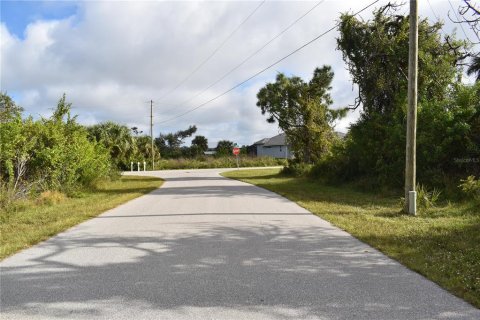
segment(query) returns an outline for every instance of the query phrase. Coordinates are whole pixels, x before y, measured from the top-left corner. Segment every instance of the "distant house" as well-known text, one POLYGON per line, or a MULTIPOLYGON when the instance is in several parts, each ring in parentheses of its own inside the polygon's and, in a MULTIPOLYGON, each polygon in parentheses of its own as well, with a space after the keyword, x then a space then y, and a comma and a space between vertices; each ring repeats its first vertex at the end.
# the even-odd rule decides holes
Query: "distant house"
MULTIPOLYGON (((286 142, 286 136, 284 132, 280 134, 270 138, 265 138, 255 142, 252 146, 248 147, 248 154, 254 156, 267 156, 277 158, 291 159, 294 158, 293 152, 291 152, 291 148, 286 142)), ((338 137, 342 139, 347 135, 341 132, 334 132, 338 137)))
POLYGON ((286 142, 286 136, 284 132, 280 134, 270 138, 265 138, 254 143, 253 146, 253 150, 259 157, 263 156, 267 156, 275 158, 282 158, 289 159, 293 158, 293 154, 291 153, 290 148, 286 142))
POLYGON ((211 156, 215 155, 217 151, 216 152, 216 148, 208 148, 205 152, 204 150, 204 155, 211 156))

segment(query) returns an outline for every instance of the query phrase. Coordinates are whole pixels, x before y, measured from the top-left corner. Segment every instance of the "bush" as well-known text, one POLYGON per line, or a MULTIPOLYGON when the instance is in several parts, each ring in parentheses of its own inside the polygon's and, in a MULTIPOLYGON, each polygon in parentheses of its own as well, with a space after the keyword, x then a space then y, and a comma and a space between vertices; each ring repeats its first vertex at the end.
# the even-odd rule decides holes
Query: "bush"
POLYGON ((284 167, 281 172, 282 174, 289 175, 297 177, 305 177, 309 176, 312 169, 313 165, 308 164, 301 162, 300 162, 293 160, 289 160, 288 162, 288 166, 284 167))
MULTIPOLYGON (((155 163, 155 169, 159 170, 178 169, 196 169, 219 168, 233 168, 237 167, 236 159, 232 156, 220 157, 209 157, 201 156, 201 157, 190 159, 181 158, 177 159, 162 159, 155 163)), ((287 164, 286 159, 277 159, 269 157, 257 157, 239 156, 239 167, 254 167, 277 166, 282 166, 287 164)))
POLYGON ((36 200, 36 203, 42 205, 51 205, 56 204, 62 202, 66 198, 65 194, 62 193, 57 191, 42 191, 36 200))
POLYGON ((54 190, 69 193, 79 188, 92 186, 97 179, 101 179, 111 174, 110 157, 104 147, 95 142, 89 141, 86 129, 82 126, 76 123, 76 118, 70 115, 71 104, 66 103, 64 95, 60 100, 54 113, 50 118, 34 121, 31 117, 22 119, 20 110, 10 108, 6 109, 3 101, 8 101, 8 96, 2 94, 2 104, 0 130, 1 137, 0 142, 0 187, 2 192, 1 205, 6 206, 9 202, 26 197, 30 194, 50 190, 54 190))
POLYGON ((476 200, 480 200, 480 180, 475 178, 475 176, 469 176, 465 179, 461 181, 461 185, 460 183, 459 187, 465 195, 469 198, 475 199, 476 200))

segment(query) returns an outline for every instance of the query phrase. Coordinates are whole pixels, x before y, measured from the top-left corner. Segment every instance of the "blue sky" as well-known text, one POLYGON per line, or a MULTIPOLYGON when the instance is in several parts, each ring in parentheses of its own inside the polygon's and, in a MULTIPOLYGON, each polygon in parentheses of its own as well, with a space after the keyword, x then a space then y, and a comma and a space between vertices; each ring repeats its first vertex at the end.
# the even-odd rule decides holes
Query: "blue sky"
POLYGON ((67 18, 77 13, 78 7, 78 2, 74 1, 10 1, 1 0, 0 4, 1 8, 1 21, 6 24, 10 32, 20 39, 24 39, 24 32, 28 24, 40 20, 55 20, 67 18))

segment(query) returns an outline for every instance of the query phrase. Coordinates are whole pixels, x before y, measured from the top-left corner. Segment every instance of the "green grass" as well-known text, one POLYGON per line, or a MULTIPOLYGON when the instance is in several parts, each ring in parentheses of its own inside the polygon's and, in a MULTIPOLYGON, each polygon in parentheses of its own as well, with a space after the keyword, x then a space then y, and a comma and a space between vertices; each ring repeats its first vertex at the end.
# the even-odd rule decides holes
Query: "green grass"
POLYGON ((38 199, 25 201, 17 204, 12 209, 0 211, 0 260, 14 253, 31 246, 71 227, 83 221, 96 216, 105 211, 151 191, 157 188, 162 184, 162 180, 158 178, 133 176, 124 176, 117 180, 100 183, 95 190, 86 191, 73 197, 67 198, 57 194, 50 195, 50 201, 43 201, 39 203, 38 199))
MULTIPOLYGON (((176 169, 195 169, 218 168, 236 168, 237 166, 236 160, 234 156, 228 156, 218 157, 207 156, 190 159, 186 158, 172 159, 161 159, 155 163, 155 170, 176 169)), ((283 166, 287 163, 285 159, 277 159, 269 157, 251 157, 243 155, 239 157, 239 167, 255 167, 278 166, 283 166)))
POLYGON ((243 170, 224 173, 226 177, 238 179, 271 190, 296 202, 303 207, 323 218, 400 262, 409 268, 421 274, 477 307, 480 307, 480 207, 472 203, 450 203, 434 208, 415 217, 402 214, 398 198, 360 192, 347 187, 332 187, 310 179, 288 177, 280 174, 278 169, 263 169, 261 170, 243 170))

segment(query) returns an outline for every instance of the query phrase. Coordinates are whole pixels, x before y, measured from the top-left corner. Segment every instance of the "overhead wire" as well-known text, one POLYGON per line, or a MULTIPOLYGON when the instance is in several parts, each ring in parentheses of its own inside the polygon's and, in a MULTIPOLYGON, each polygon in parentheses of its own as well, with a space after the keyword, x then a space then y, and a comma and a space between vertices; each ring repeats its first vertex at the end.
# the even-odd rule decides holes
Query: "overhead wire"
MULTIPOLYGON (((336 23, 335 25, 319 35, 310 40, 304 44, 278 60, 268 66, 257 72, 248 78, 237 84, 213 98, 206 101, 178 115, 156 123, 161 124, 177 119, 203 107, 208 104, 216 100, 239 87, 281 62, 293 55, 301 50, 324 36, 334 30, 338 27, 339 23, 336 23)), ((375 0, 352 15, 355 16, 366 10, 381 0, 375 0)))
POLYGON ((194 95, 186 100, 182 101, 174 107, 162 112, 167 112, 173 110, 173 109, 191 101, 197 97, 201 95, 224 79, 235 71, 259 53, 270 44, 281 36, 304 18, 320 5, 325 2, 325 0, 321 0, 295 20, 255 51, 248 56, 238 64, 223 75, 211 84, 194 95))
POLYGON ((456 18, 460 25, 462 31, 466 39, 467 40, 471 43, 473 43, 468 36, 464 28, 463 29, 463 25, 460 21, 460 18, 458 16, 456 11, 453 6, 452 2, 449 0, 448 1, 448 2, 456 18))
POLYGON ((254 9, 221 43, 211 54, 198 65, 185 77, 179 82, 170 90, 161 96, 158 101, 162 100, 175 91, 187 81, 214 56, 215 56, 220 49, 225 45, 242 26, 256 13, 265 2, 267 0, 263 0, 258 6, 254 8, 254 9))

